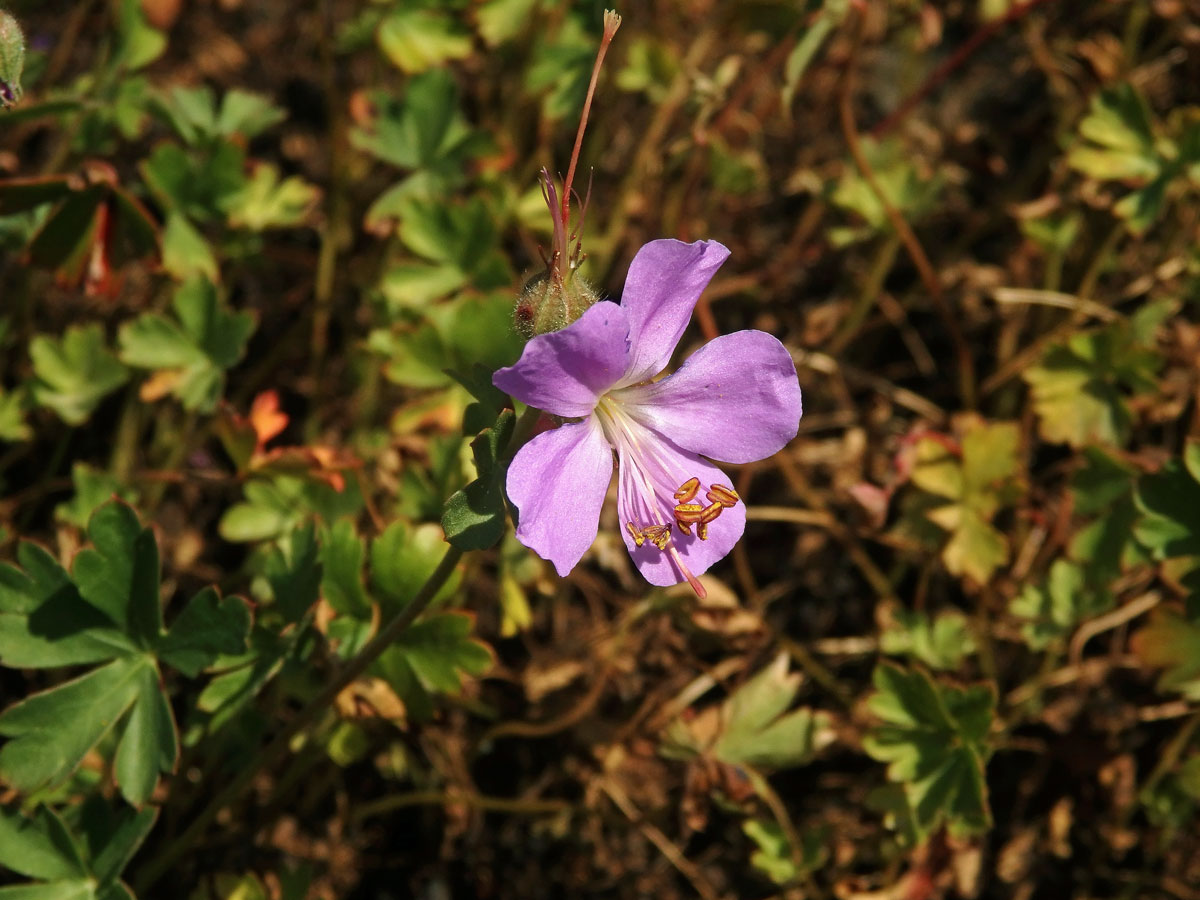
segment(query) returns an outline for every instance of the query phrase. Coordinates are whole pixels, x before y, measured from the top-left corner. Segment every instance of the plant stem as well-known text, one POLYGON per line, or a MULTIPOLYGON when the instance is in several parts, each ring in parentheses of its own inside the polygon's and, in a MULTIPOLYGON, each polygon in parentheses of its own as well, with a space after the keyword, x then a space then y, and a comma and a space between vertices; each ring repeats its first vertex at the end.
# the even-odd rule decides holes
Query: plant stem
POLYGON ((848 149, 857 169, 884 210, 894 230, 900 238, 949 334, 956 351, 961 399, 964 407, 969 410, 975 408, 976 392, 974 361, 956 314, 945 299, 940 281, 929 259, 912 229, 881 187, 862 147, 854 117, 852 99, 858 54, 862 44, 865 22, 864 12, 858 11, 854 18, 852 41, 839 93, 839 116, 848 149))
POLYGON ((837 357, 857 335, 861 327, 875 303, 886 279, 893 266, 902 242, 899 234, 893 231, 885 239, 878 249, 858 297, 849 314, 843 322, 838 332, 831 341, 828 352, 837 357))
POLYGON ((560 215, 564 233, 570 238, 569 219, 569 206, 573 180, 590 111, 592 101, 600 70, 610 43, 621 23, 621 17, 612 11, 605 11, 604 16, 604 28, 591 76, 584 103, 572 153, 566 177, 564 181, 560 215))
POLYGON ((571 810, 574 806, 566 800, 523 800, 519 798, 496 797, 464 792, 428 790, 388 795, 359 805, 352 812, 352 819, 356 822, 412 806, 429 805, 439 806, 457 804, 480 810, 513 814, 544 815, 556 814, 571 810))
POLYGON ((464 552, 451 546, 413 600, 399 613, 340 670, 333 677, 323 690, 300 711, 292 722, 258 753, 257 757, 220 790, 180 835, 176 838, 144 868, 136 882, 136 894, 144 895, 175 866, 222 810, 240 797, 260 771, 275 766, 290 752, 293 739, 305 731, 314 720, 331 705, 342 690, 361 676, 366 670, 425 610, 452 573, 464 552))

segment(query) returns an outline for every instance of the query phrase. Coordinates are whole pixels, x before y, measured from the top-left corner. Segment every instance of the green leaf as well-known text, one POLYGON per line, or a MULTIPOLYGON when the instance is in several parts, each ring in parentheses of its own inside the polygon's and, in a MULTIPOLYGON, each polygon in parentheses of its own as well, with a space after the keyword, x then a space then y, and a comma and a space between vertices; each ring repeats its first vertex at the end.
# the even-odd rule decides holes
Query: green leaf
POLYGON ((804 707, 788 711, 800 686, 801 675, 788 672, 788 656, 782 653, 738 689, 721 705, 709 707, 693 717, 677 719, 668 729, 664 746, 667 755, 688 759, 705 756, 728 765, 781 769, 804 764, 833 739, 831 721, 827 715, 804 707))
POLYGON ((215 282, 219 276, 219 268, 211 248, 201 234, 181 212, 173 211, 167 213, 163 236, 163 267, 177 279, 186 281, 201 276, 215 282))
POLYGON ((922 612, 903 610, 890 610, 887 615, 887 622, 880 638, 880 648, 885 654, 909 656, 936 670, 954 670, 959 668, 964 658, 975 651, 974 641, 964 615, 956 610, 943 611, 932 617, 922 612))
MULTIPOLYGON (((511 287, 513 279, 507 261, 499 249, 494 217, 482 200, 474 197, 461 205, 410 197, 404 199, 388 212, 399 219, 399 237, 406 248, 430 263, 400 262, 386 270, 380 285, 380 294, 391 310, 422 309, 430 302, 470 284, 482 290, 511 287)), ((383 223, 377 210, 375 219, 369 218, 368 227, 379 229, 383 223)))
POLYGON ((115 887, 125 891, 124 886, 116 881, 153 828, 158 812, 154 807, 134 812, 123 808, 114 814, 104 803, 87 804, 85 818, 94 815, 96 808, 102 808, 107 813, 104 829, 98 829, 90 842, 92 853, 91 871, 96 879, 107 888, 115 887))
POLYGON ((539 4, 541 0, 488 0, 476 7, 475 14, 479 34, 488 45, 494 47, 519 35, 530 23, 532 14, 539 4))
POLYGON ((1083 515, 1107 513, 1114 504, 1131 495, 1136 470, 1119 459, 1098 448, 1090 447, 1084 450, 1080 457, 1081 466, 1072 476, 1071 482, 1072 502, 1075 512, 1083 515))
MULTIPOLYGON (((40 879, 41 883, 0 888, 0 899, 17 900, 132 900, 132 896, 118 878, 153 826, 158 811, 150 809, 135 813, 127 808, 115 815, 100 798, 93 796, 83 803, 81 823, 86 832, 81 838, 74 835, 62 819, 47 807, 40 807, 29 817, 0 808, 0 865, 31 878, 40 879), (96 822, 98 810, 103 812, 103 823, 96 822)), ((72 821, 78 823, 80 817, 72 816, 72 821)))
POLYGON ((119 334, 120 356, 127 365, 159 371, 159 381, 181 400, 185 408, 208 412, 214 408, 224 389, 225 371, 235 365, 245 352, 245 345, 255 326, 252 314, 230 312, 220 307, 215 286, 204 277, 196 277, 180 285, 174 296, 173 306, 177 319, 172 320, 155 313, 146 313, 122 327, 119 334))
POLYGON ((1068 164, 1088 175, 1106 180, 1153 179, 1161 168, 1156 149, 1150 114, 1145 102, 1130 84, 1122 83, 1093 97, 1089 111, 1080 124, 1079 132, 1083 141, 1068 153, 1068 164))
POLYGON ((281 180, 278 167, 266 162, 257 164, 250 178, 240 190, 221 199, 219 207, 227 213, 229 226, 258 232, 273 228, 291 227, 302 224, 309 216, 320 196, 319 189, 298 176, 291 176, 281 180))
POLYGON ((221 100, 219 110, 214 92, 206 84, 194 87, 175 85, 168 91, 158 94, 157 109, 186 144, 193 145, 222 138, 239 137, 243 139, 253 138, 287 118, 285 112, 267 97, 235 88, 227 92, 221 100))
POLYGON ((173 771, 178 752, 175 722, 169 704, 160 687, 158 670, 152 666, 143 666, 140 671, 137 693, 115 756, 114 775, 122 796, 133 806, 140 807, 149 799, 157 783, 160 772, 167 773, 173 771))
POLYGON ((1118 323, 1101 330, 1073 335, 1066 343, 1050 346, 1038 365, 1025 371, 1022 375, 1031 388, 1034 406, 1039 418, 1039 430, 1045 440, 1079 447, 1096 442, 1120 446, 1128 440, 1132 419, 1126 398, 1127 393, 1140 394, 1156 389, 1155 374, 1161 363, 1160 356, 1140 340, 1133 329, 1118 323))
POLYGON ((522 348, 521 337, 512 325, 512 298, 504 294, 477 296, 463 294, 450 301, 427 308, 423 311, 425 318, 419 324, 387 331, 375 329, 368 341, 371 350, 388 357, 385 373, 389 379, 399 384, 412 387, 438 387, 451 383, 450 372, 466 370, 477 363, 491 370, 511 364, 519 357, 522 348))
POLYGON ((87 873, 81 849, 61 819, 46 807, 39 807, 30 819, 15 811, 0 806, 0 866, 30 878, 50 881, 83 877, 87 873))
POLYGON ((18 554, 22 569, 0 564, 0 663, 11 668, 47 668, 98 662, 136 651, 136 646, 111 618, 84 600, 66 573, 46 551, 30 543, 21 543, 18 554))
POLYGON ((364 588, 362 570, 365 554, 364 544, 351 521, 341 520, 323 532, 320 553, 320 559, 322 572, 321 591, 325 599, 337 612, 346 615, 370 619, 372 606, 364 588))
POLYGON ((783 85, 781 94, 783 109, 790 110, 793 98, 800 81, 818 52, 834 29, 839 26, 847 14, 849 6, 848 0, 826 0, 817 16, 810 20, 807 27, 785 61, 783 85))
POLYGON ((159 144, 140 165, 141 174, 150 190, 169 213, 179 212, 198 222, 224 220, 222 204, 243 189, 247 181, 245 149, 228 140, 220 140, 199 149, 188 149, 171 142, 159 144))
POLYGON ((462 431, 464 435, 473 435, 494 426, 497 420, 509 402, 507 395, 492 384, 493 371, 483 364, 477 363, 466 373, 451 369, 446 372, 475 398, 476 402, 469 404, 464 411, 462 431))
POLYGON ((810 829, 801 835, 800 859, 798 863, 784 831, 777 823, 756 819, 747 819, 742 826, 744 834, 753 841, 756 847, 750 859, 752 865, 769 880, 781 886, 791 884, 819 869, 828 859, 827 838, 826 829, 810 829))
POLYGON ((220 111, 216 119, 215 128, 216 133, 225 136, 239 135, 244 138, 252 138, 285 120, 287 115, 284 109, 273 103, 270 98, 235 88, 228 91, 223 98, 220 111))
MULTIPOLYGON (((445 545, 440 528, 432 524, 412 526, 399 518, 371 543, 371 586, 378 596, 386 614, 393 615, 408 605, 439 564, 445 552, 445 545)), ((461 572, 457 571, 435 596, 432 602, 436 605, 456 592, 461 581, 461 572)))
POLYGON ((875 759, 888 764, 888 779, 902 784, 919 831, 928 832, 944 820, 954 832, 977 833, 991 827, 984 768, 991 751, 988 735, 993 715, 994 693, 988 685, 961 689, 941 684, 919 669, 906 670, 884 663, 875 669, 874 680, 876 691, 869 700, 869 709, 884 722, 863 738, 864 750, 875 759))
POLYGON ((408 9, 401 7, 384 17, 378 28, 377 37, 380 48, 395 65, 407 74, 414 75, 439 66, 448 61, 467 58, 472 52, 471 34, 445 14, 434 10, 408 9))
POLYGON ((103 332, 99 324, 69 327, 60 340, 38 334, 30 341, 30 352, 35 378, 32 384, 32 394, 38 404, 52 408, 67 424, 78 425, 86 421, 103 398, 128 380, 128 372, 106 348, 103 332))
POLYGON ((1143 476, 1136 487, 1136 504, 1143 514, 1134 529, 1136 538, 1149 549, 1155 559, 1164 560, 1177 558, 1200 557, 1200 440, 1189 443, 1182 459, 1171 460, 1158 472, 1143 476))
POLYGON ((664 100, 679 69, 679 63, 669 45, 648 35, 639 35, 629 44, 625 63, 615 76, 616 86, 625 91, 644 93, 652 102, 659 103, 664 100))
POLYGON ((299 524, 303 514, 298 506, 299 485, 295 480, 285 481, 283 487, 276 481, 255 480, 246 484, 245 491, 246 500, 229 507, 222 516, 218 528, 221 538, 231 542, 253 542, 280 537, 299 524))
POLYGON ((467 613, 452 612, 430 616, 411 626, 398 638, 394 647, 404 658, 427 690, 456 693, 462 689, 461 672, 477 677, 485 673, 495 662, 492 653, 486 644, 470 637, 475 619, 467 613))
POLYGON ((345 516, 356 516, 363 506, 363 500, 355 479, 350 479, 340 491, 323 481, 316 481, 291 475, 277 474, 267 479, 258 479, 248 482, 245 487, 245 502, 229 507, 218 525, 221 536, 228 541, 257 541, 278 538, 296 528, 314 514, 328 523, 345 516))
POLYGON ((942 548, 942 560, 951 574, 967 576, 979 584, 985 584, 995 570, 1007 562, 1009 551, 1007 539, 990 524, 996 512, 1015 498, 1019 490, 1019 430, 1015 423, 987 423, 974 418, 967 420, 960 451, 956 454, 952 440, 927 436, 917 442, 911 479, 913 484, 940 500, 922 504, 914 513, 944 530, 950 536, 942 548))
POLYGON ((203 734, 208 735, 220 730, 236 717, 281 670, 296 644, 296 633, 283 637, 265 628, 257 627, 251 631, 249 652, 238 658, 223 661, 228 670, 214 677, 201 693, 196 708, 209 716, 203 734))
POLYGON ((942 552, 942 560, 951 574, 968 577, 980 584, 986 583, 994 571, 1005 564, 1009 557, 1009 546, 1006 538, 974 509, 962 507, 957 508, 943 507, 930 513, 929 518, 952 533, 942 552), (939 517, 938 513, 949 513, 943 517, 939 517))
POLYGON ((141 526, 135 512, 124 503, 114 502, 97 509, 89 524, 88 533, 94 547, 79 551, 74 561, 73 576, 81 596, 136 641, 139 647, 150 648, 158 640, 163 628, 161 600, 159 594, 160 573, 158 549, 152 530, 141 526))
POLYGON ((1032 649, 1039 650, 1064 637, 1079 623, 1110 608, 1114 601, 1113 594, 1089 584, 1084 569, 1078 564, 1059 558, 1053 564, 1044 586, 1028 585, 1010 604, 1010 611, 1016 618, 1028 620, 1022 627, 1022 636, 1032 649))
POLYGON ((75 490, 75 495, 70 501, 59 504, 55 509, 55 518, 81 529, 86 528, 91 517, 97 508, 116 497, 130 503, 135 502, 138 495, 135 490, 123 486, 116 477, 103 470, 97 469, 85 463, 77 462, 72 465, 72 480, 75 490))
MULTIPOLYGON (((919 170, 914 162, 915 157, 898 141, 890 140, 880 143, 864 139, 863 151, 871 165, 878 188, 893 207, 903 213, 907 221, 919 220, 936 207, 944 182, 939 174, 919 170)), ((855 166, 848 166, 830 194, 834 204, 861 219, 866 225, 865 229, 844 230, 835 239, 835 243, 844 243, 877 234, 891 233, 892 227, 886 209, 870 184, 862 178, 855 166)))
POLYGON ((576 17, 568 16, 556 35, 543 38, 536 47, 531 65, 527 69, 525 87, 531 95, 541 96, 542 112, 546 118, 555 121, 578 114, 583 104, 594 58, 596 42, 594 37, 583 28, 576 17))
POLYGON ((356 129, 351 132, 351 143, 358 148, 410 173, 405 179, 380 197, 368 215, 368 222, 379 217, 374 210, 392 206, 405 196, 436 198, 464 182, 470 159, 491 145, 488 136, 472 129, 460 111, 457 87, 448 71, 436 69, 411 78, 402 102, 381 92, 371 96, 376 113, 368 129, 356 129))
POLYGON ((316 542, 315 527, 311 521, 293 530, 290 535, 279 540, 276 547, 272 548, 266 568, 266 573, 277 606, 287 622, 298 622, 317 601, 322 581, 321 551, 316 542))
POLYGON ((97 900, 94 883, 90 880, 75 880, 0 888, 0 900, 97 900))
POLYGON ((171 628, 158 642, 156 651, 160 660, 190 677, 196 677, 200 672, 214 664, 220 656, 240 654, 246 651, 246 645, 251 623, 251 613, 244 599, 236 596, 222 598, 214 588, 208 586, 195 595, 173 622, 171 628))
POLYGON ((148 25, 140 0, 120 0, 114 9, 118 38, 116 48, 110 65, 116 70, 135 71, 148 65, 160 56, 167 47, 166 35, 148 25))
POLYGON ((474 619, 466 613, 445 613, 427 617, 407 629, 392 647, 386 650, 375 665, 379 673, 393 688, 404 702, 409 714, 418 719, 427 718, 432 710, 430 694, 435 692, 458 693, 462 686, 461 673, 476 676, 484 674, 494 663, 492 652, 487 645, 470 637, 474 619))
POLYGON ((493 547, 503 537, 505 526, 505 498, 503 484, 508 466, 500 460, 511 438, 515 422, 515 415, 507 410, 498 419, 495 426, 481 433, 471 444, 478 477, 447 500, 442 519, 442 525, 448 542, 462 550, 479 550, 493 547))
POLYGON ((109 733, 119 730, 113 769, 121 792, 130 803, 140 806, 150 798, 161 773, 172 771, 178 752, 176 730, 158 666, 159 659, 192 676, 222 655, 243 651, 250 613, 241 599, 220 600, 211 588, 199 593, 164 634, 159 589, 159 555, 152 530, 141 527, 136 515, 124 503, 112 502, 95 511, 87 529, 92 545, 76 553, 72 581, 46 552, 26 543, 18 553, 23 569, 0 565, 0 657, 7 666, 48 667, 112 660, 96 670, 20 701, 0 714, 0 734, 10 738, 0 749, 0 777, 25 792, 60 784, 109 733))
POLYGON ((5 710, 0 716, 0 734, 11 739, 0 749, 0 775, 20 791, 28 792, 48 787, 73 772, 92 747, 113 728, 138 698, 146 670, 156 679, 152 663, 146 657, 128 656, 114 661, 66 684, 30 696, 5 710))
POLYGON ((27 406, 26 392, 21 388, 7 392, 0 386, 0 441, 17 442, 29 441, 34 434, 26 421, 25 414, 27 406))
POLYGON ((1165 137, 1158 137, 1147 104, 1130 83, 1123 83, 1094 96, 1089 112, 1080 123, 1080 139, 1068 153, 1067 160, 1072 167, 1090 177, 1132 185, 1134 189, 1113 206, 1114 212, 1126 221, 1130 231, 1140 235, 1156 221, 1164 208, 1172 181, 1187 172, 1194 132, 1185 124, 1177 142, 1165 137))
POLYGON ((1178 692, 1191 701, 1200 700, 1200 624, 1185 619, 1176 612, 1159 607, 1152 612, 1149 623, 1141 627, 1131 638, 1131 649, 1144 665, 1164 670, 1157 683, 1160 692, 1178 692))

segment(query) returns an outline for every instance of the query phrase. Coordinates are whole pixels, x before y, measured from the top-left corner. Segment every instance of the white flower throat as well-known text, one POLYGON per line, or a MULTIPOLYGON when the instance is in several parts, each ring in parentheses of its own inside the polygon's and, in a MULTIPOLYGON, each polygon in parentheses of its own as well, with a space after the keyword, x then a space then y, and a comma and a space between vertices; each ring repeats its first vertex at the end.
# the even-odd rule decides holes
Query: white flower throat
POLYGON ((709 527, 718 519, 723 509, 735 506, 741 498, 731 486, 717 483, 703 485, 699 477, 692 475, 672 490, 679 473, 673 473, 656 450, 653 432, 636 419, 620 396, 620 389, 603 394, 594 410, 607 442, 619 453, 621 488, 627 510, 635 517, 625 522, 625 527, 638 549, 648 544, 667 554, 699 596, 706 597, 706 591, 685 564, 675 545, 674 531, 690 537, 695 526, 695 536, 702 541, 707 540, 709 527), (703 488, 707 504, 697 501, 703 488))

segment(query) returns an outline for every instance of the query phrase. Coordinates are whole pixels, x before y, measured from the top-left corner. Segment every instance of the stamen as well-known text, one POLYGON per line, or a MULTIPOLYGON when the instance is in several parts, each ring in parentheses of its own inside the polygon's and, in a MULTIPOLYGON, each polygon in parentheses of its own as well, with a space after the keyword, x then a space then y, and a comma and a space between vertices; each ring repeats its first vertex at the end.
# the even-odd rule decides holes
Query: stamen
POLYGON ((697 536, 702 541, 706 541, 708 536, 708 524, 704 522, 697 523, 697 536))
POLYGON ((697 493, 700 483, 698 477, 692 477, 685 482, 674 494, 674 498, 681 503, 686 503, 692 499, 697 493))
POLYGON ((650 541, 661 551, 665 551, 670 538, 671 525, 651 525, 645 527, 643 531, 645 538, 650 541))
MULTIPOLYGON (((609 442, 620 451, 623 460, 620 477, 625 480, 621 488, 629 500, 630 510, 637 519, 647 518, 653 523, 639 528, 630 520, 625 526, 639 548, 648 540, 658 549, 668 555, 678 572, 701 600, 707 597, 707 590, 689 568, 671 539, 673 526, 677 524, 682 534, 691 535, 690 524, 699 524, 707 538, 707 528, 700 523, 705 511, 702 505, 688 503, 700 488, 699 478, 689 478, 674 495, 683 511, 672 510, 675 521, 663 524, 664 514, 669 507, 655 488, 658 479, 652 479, 645 467, 648 462, 657 467, 659 478, 666 475, 670 467, 656 455, 654 444, 645 445, 638 438, 639 432, 634 422, 630 421, 614 399, 606 396, 599 403, 596 409, 609 442)), ((721 505, 717 503, 715 513, 709 512, 710 520, 720 513, 721 505)))
POLYGON ((719 502, 715 502, 701 512, 700 523, 706 525, 718 518, 723 508, 719 502))
POLYGON ((706 498, 711 502, 719 502, 723 507, 730 508, 736 505, 739 501, 740 497, 734 489, 728 486, 714 483, 706 493, 706 498))
POLYGON ((636 528, 632 522, 627 522, 626 527, 637 547, 643 546, 646 536, 643 532, 636 528))

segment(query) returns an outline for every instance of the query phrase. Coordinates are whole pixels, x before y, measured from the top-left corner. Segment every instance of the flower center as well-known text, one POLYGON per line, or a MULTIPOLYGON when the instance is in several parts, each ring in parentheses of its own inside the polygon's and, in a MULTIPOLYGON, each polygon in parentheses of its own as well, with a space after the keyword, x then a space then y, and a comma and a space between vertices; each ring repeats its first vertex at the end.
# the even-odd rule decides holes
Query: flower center
POLYGON ((731 486, 716 483, 704 486, 698 476, 689 477, 672 490, 669 486, 677 483, 680 473, 672 470, 659 452, 651 432, 629 415, 619 398, 609 393, 600 398, 595 411, 606 439, 617 450, 621 460, 621 488, 626 498, 626 508, 635 517, 625 522, 625 527, 638 549, 648 544, 667 554, 700 597, 705 597, 705 590, 686 566, 675 545, 675 530, 682 536, 691 537, 693 525, 697 539, 707 541, 709 525, 718 519, 723 509, 735 506, 741 498, 731 486), (706 503, 699 502, 698 497, 703 489, 706 503))

